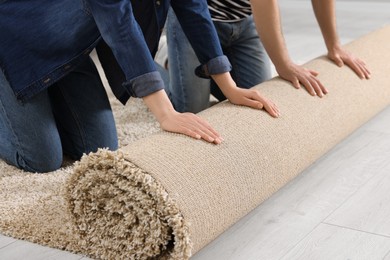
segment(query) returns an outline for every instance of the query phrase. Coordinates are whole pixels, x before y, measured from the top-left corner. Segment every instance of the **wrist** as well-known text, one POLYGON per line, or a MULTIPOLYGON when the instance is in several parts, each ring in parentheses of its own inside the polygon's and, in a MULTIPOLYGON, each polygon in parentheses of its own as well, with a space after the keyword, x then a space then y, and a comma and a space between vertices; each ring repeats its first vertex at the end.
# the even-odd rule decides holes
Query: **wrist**
POLYGON ((297 65, 290 60, 287 61, 274 66, 279 75, 283 75, 288 72, 294 70, 294 67, 297 65))
POLYGON ((335 53, 339 52, 342 48, 341 49, 341 44, 338 42, 334 42, 336 43, 327 44, 328 53, 335 53))
POLYGON ((226 73, 211 75, 212 78, 221 90, 226 97, 228 97, 229 93, 233 91, 237 88, 238 88, 235 82, 232 78, 229 72, 226 72, 226 73))
POLYGON ((154 115, 159 123, 163 122, 166 118, 176 113, 177 113, 169 99, 164 90, 160 90, 160 91, 155 92, 143 98, 144 101, 147 106, 154 115))

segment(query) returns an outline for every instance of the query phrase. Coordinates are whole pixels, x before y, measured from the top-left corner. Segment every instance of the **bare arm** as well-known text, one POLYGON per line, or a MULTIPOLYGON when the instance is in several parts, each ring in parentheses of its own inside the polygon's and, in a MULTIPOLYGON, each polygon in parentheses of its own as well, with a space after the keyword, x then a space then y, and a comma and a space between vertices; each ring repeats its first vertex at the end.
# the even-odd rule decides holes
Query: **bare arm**
POLYGON ((276 0, 251 0, 252 10, 256 27, 265 48, 275 66, 278 73, 282 78, 291 82, 295 88, 300 88, 300 82, 312 96, 317 95, 321 97, 328 92, 327 90, 316 77, 319 74, 315 71, 306 69, 293 63, 289 56, 283 35, 281 26, 279 8, 276 0))
POLYGON ((335 7, 335 0, 312 0, 312 4, 314 12, 322 33, 328 52, 328 57, 336 63, 340 67, 344 65, 344 63, 354 70, 357 75, 362 79, 366 78, 370 78, 370 72, 366 65, 363 61, 344 50, 341 46, 338 35, 337 30, 335 7))

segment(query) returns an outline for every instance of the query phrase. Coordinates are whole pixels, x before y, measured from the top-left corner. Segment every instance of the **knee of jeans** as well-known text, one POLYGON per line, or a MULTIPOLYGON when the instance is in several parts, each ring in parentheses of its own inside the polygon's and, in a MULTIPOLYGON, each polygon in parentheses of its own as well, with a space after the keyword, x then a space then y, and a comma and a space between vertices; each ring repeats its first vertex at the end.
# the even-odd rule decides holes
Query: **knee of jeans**
POLYGON ((102 148, 114 151, 118 149, 118 139, 116 134, 114 135, 104 137, 106 138, 101 138, 98 142, 91 145, 86 152, 87 153, 91 152, 95 152, 99 149, 102 148))
POLYGON ((29 172, 45 173, 57 170, 61 167, 63 159, 62 149, 60 148, 58 149, 40 150, 33 154, 29 155, 19 153, 18 152, 16 156, 17 166, 22 169, 29 172))
POLYGON ((81 145, 74 147, 69 148, 64 150, 64 153, 69 156, 74 160, 78 160, 85 154, 93 153, 98 151, 98 149, 107 149, 113 151, 117 150, 119 145, 118 144, 118 139, 115 133, 115 136, 102 136, 96 140, 92 141, 90 139, 86 146, 81 145))

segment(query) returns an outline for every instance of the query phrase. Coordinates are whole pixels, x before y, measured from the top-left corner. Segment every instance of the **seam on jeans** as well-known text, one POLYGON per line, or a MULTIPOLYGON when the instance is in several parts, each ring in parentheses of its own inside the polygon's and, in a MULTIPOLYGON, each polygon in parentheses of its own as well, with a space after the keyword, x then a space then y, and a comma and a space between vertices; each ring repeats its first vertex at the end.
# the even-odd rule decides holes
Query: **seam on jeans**
MULTIPOLYGON (((185 90, 185 88, 183 88, 183 81, 182 83, 183 75, 183 69, 184 71, 181 61, 180 63, 180 59, 179 55, 176 55, 176 61, 178 65, 179 69, 179 75, 181 90, 184 100, 187 100, 187 94, 185 90)), ((175 30, 174 29, 173 33, 175 44, 173 45, 175 48, 175 53, 179 53, 179 46, 178 42, 177 31, 175 30)), ((182 102, 184 101, 179 99, 179 103, 182 103, 181 106, 185 112, 188 108, 187 107, 187 102, 182 102)), ((184 35, 184 32, 183 33, 184 35)))
POLYGON ((87 149, 87 143, 86 138, 83 138, 87 135, 86 134, 80 122, 81 121, 78 117, 78 116, 77 112, 73 109, 72 103, 68 97, 66 95, 61 86, 57 86, 59 89, 59 91, 63 97, 64 101, 68 107, 76 124, 77 129, 80 135, 80 138, 82 142, 83 147, 84 145, 83 150, 86 151, 87 149))

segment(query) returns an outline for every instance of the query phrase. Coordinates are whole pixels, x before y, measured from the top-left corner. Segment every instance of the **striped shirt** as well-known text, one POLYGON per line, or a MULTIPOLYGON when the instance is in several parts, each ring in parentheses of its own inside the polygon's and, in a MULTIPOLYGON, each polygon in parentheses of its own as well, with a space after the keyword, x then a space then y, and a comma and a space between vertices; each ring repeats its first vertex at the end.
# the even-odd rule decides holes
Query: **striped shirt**
POLYGON ((241 20, 251 15, 252 13, 250 4, 250 0, 207 0, 211 16, 213 21, 228 22, 236 22, 241 20))

